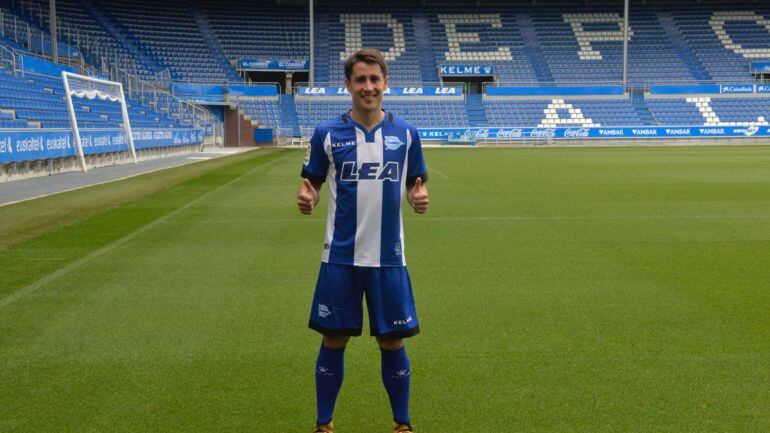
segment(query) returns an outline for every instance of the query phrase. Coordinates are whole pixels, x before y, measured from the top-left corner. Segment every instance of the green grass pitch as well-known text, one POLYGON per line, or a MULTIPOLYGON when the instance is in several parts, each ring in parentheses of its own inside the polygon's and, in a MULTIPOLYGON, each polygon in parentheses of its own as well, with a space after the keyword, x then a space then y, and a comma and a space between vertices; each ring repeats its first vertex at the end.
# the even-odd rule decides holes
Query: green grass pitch
MULTIPOLYGON (((412 361, 412 417, 418 433, 482 432, 689 433, 770 431, 770 147, 685 147, 681 148, 596 148, 426 149, 432 207, 424 217, 405 212, 406 252, 423 332, 406 344, 412 361)), ((0 431, 123 432, 209 431, 310 432, 315 414, 313 366, 321 338, 306 327, 321 251, 327 194, 313 217, 300 216, 294 204, 303 152, 261 150, 0 208, 0 431)), ((338 433, 389 432, 390 410, 379 376, 379 353, 371 337, 353 339, 346 354, 346 374, 335 416, 338 433)))

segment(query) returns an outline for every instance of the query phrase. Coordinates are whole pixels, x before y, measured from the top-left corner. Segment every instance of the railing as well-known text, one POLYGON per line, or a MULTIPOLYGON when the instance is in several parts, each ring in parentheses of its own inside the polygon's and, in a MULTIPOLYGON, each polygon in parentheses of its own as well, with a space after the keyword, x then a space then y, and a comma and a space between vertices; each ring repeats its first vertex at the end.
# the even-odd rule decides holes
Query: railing
MULTIPOLYGON (((748 83, 763 84, 769 83, 763 78, 758 79, 751 77, 741 79, 698 80, 693 79, 687 80, 666 78, 651 80, 640 80, 629 83, 625 88, 626 92, 637 90, 649 91, 650 85, 656 85, 660 84, 665 85, 708 85, 731 84, 744 84, 748 83)), ((483 93, 486 94, 488 87, 537 87, 548 88, 571 87, 581 87, 622 86, 622 81, 560 81, 552 82, 530 81, 506 81, 486 82, 482 84, 483 93)))
MULTIPOLYGON (((466 83, 460 82, 451 82, 447 83, 435 82, 426 82, 417 84, 413 82, 401 83, 388 81, 388 88, 411 87, 449 87, 462 88, 463 90, 462 95, 464 99, 467 94, 466 83)), ((311 87, 317 88, 324 87, 337 87, 344 88, 346 84, 338 82, 320 82, 316 81, 312 86, 310 86, 308 82, 294 82, 292 91, 294 95, 299 95, 299 87, 311 87)))
MULTIPOLYGON (((351 98, 350 93, 337 93, 337 89, 345 87, 339 85, 321 82, 317 82, 312 86, 308 86, 308 83, 295 83, 295 105, 302 138, 309 137, 313 131, 307 129, 307 124, 314 125, 329 118, 317 108, 326 104, 346 104, 346 110, 350 108, 351 98), (300 87, 325 88, 331 88, 332 94, 304 94, 299 92, 300 87)), ((437 83, 423 83, 419 84, 411 83, 393 85, 389 84, 390 88, 400 88, 404 90, 404 94, 383 95, 383 108, 390 109, 389 104, 413 103, 418 104, 430 104, 429 109, 437 106, 439 110, 444 109, 448 113, 450 105, 465 104, 467 96, 465 92, 452 94, 434 93, 408 93, 407 89, 414 90, 421 88, 426 91, 434 92, 426 89, 449 88, 461 89, 464 83, 448 83, 444 85, 437 83)), ((449 123, 463 123, 462 119, 455 122, 449 123)), ((413 120, 420 127, 419 121, 413 120)), ((409 116, 405 117, 409 120, 409 116)))
POLYGON ((19 60, 16 52, 10 49, 3 45, 0 45, 0 62, 4 63, 8 68, 12 70, 16 70, 17 61, 19 60))
POLYGON ((154 84, 146 81, 126 70, 114 66, 109 69, 110 80, 123 83, 124 91, 128 97, 137 100, 150 107, 160 112, 164 112, 184 125, 199 127, 204 127, 218 122, 209 111, 193 104, 183 101, 166 90, 159 88, 154 84))
MULTIPOLYGON (((176 119, 182 125, 205 129, 209 125, 216 132, 215 124, 219 123, 209 111, 190 103, 185 102, 168 92, 118 67, 111 66, 106 75, 113 81, 122 83, 127 98, 139 101, 144 105, 150 107, 159 112, 167 114, 169 118, 176 119)), ((29 74, 38 75, 24 70, 23 56, 38 58, 47 61, 52 61, 49 57, 34 53, 12 49, 0 44, 0 61, 6 64, 15 74, 22 75, 29 74)), ((99 76, 100 72, 86 64, 69 64, 60 60, 60 64, 74 67, 82 75, 99 76)))
MULTIPOLYGON (((218 121, 208 110, 181 100, 168 92, 171 81, 171 72, 168 68, 158 72, 150 79, 141 78, 137 72, 140 68, 132 58, 120 58, 115 51, 102 46, 85 32, 81 33, 79 29, 59 24, 58 29, 57 40, 65 40, 69 46, 77 48, 77 57, 65 55, 57 56, 56 63, 74 68, 83 75, 97 76, 101 75, 123 84, 126 96, 167 115, 184 125, 205 128, 209 126, 215 134, 223 128, 217 128, 218 121)), ((22 55, 50 61, 54 60, 51 55, 46 53, 46 49, 51 43, 51 35, 42 28, 48 17, 41 4, 20 2, 10 4, 10 14, 0 7, 0 34, 29 51, 22 51, 16 48, 0 45, 0 60, 16 73, 24 74, 22 59, 22 55), (39 22, 39 28, 30 24, 36 17, 39 22), (32 41, 40 43, 39 49, 32 41), (21 19, 16 16, 17 12, 21 14, 21 19)))
MULTIPOLYGON (((204 127, 208 124, 212 124, 216 122, 212 114, 205 109, 183 101, 175 96, 151 83, 146 81, 131 73, 115 66, 111 66, 107 71, 106 75, 112 80, 123 84, 125 93, 128 98, 141 101, 143 105, 147 105, 176 119, 182 124, 187 126, 204 127)), ((38 58, 47 61, 52 61, 51 58, 40 54, 13 49, 0 45, 0 58, 18 75, 34 74, 24 70, 23 56, 38 58)), ((63 62, 65 58, 61 58, 59 64, 74 67, 81 75, 99 76, 101 71, 97 70, 87 64, 63 62)))
MULTIPOLYGON (((82 68, 87 63, 104 75, 108 75, 110 68, 114 66, 129 71, 134 75, 141 75, 138 71, 143 70, 151 71, 149 67, 142 68, 132 57, 119 56, 117 51, 101 44, 95 36, 84 30, 60 20, 57 29, 57 40, 77 49, 77 58, 71 59, 61 53, 56 60, 61 64, 76 67, 75 62, 80 62, 82 68)), ((38 52, 48 59, 52 57, 32 44, 31 39, 40 38, 43 49, 50 43, 51 37, 45 26, 48 21, 48 10, 44 9, 42 3, 20 1, 11 3, 10 10, 11 18, 0 19, 0 33, 32 52, 38 52)), ((152 77, 142 78, 158 88, 167 89, 171 78, 171 73, 169 69, 156 72, 152 77)))
POLYGON ((293 129, 285 127, 280 127, 276 128, 273 128, 274 134, 274 140, 279 146, 296 147, 302 145, 302 140, 297 138, 293 136, 293 129))
POLYGON ((251 81, 247 82, 231 81, 216 82, 198 81, 175 80, 170 83, 173 84, 197 85, 226 86, 230 85, 247 86, 263 86, 267 85, 279 87, 279 83, 273 82, 261 82, 251 81))
POLYGON ((502 81, 486 82, 482 83, 484 88, 491 87, 586 87, 609 86, 615 86, 622 85, 621 80, 615 81, 610 80, 608 81, 565 81, 551 82, 529 81, 502 81))
POLYGON ((169 68, 167 68, 155 74, 153 80, 156 84, 156 86, 169 91, 171 84, 171 72, 169 68))

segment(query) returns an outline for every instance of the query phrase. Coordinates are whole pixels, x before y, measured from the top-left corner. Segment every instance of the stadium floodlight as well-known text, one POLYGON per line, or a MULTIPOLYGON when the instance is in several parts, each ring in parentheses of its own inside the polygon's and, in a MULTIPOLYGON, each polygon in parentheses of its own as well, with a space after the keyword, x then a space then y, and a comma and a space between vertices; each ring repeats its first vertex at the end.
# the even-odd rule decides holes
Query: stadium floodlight
POLYGON ((73 96, 79 98, 107 100, 120 103, 121 107, 124 132, 134 163, 137 163, 137 159, 123 90, 122 83, 105 80, 64 71, 61 74, 63 80, 69 117, 72 128, 75 145, 82 170, 87 171, 76 114, 72 100, 73 96))

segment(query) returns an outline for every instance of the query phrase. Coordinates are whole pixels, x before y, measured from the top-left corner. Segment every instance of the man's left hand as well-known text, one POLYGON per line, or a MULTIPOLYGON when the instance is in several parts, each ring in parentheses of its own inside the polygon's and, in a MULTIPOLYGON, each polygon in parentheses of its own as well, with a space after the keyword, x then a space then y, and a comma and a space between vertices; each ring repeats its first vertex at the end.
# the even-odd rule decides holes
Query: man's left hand
POLYGON ((407 195, 408 201, 416 213, 420 214, 424 214, 427 210, 429 202, 428 191, 422 183, 422 178, 418 177, 413 187, 409 191, 407 195))

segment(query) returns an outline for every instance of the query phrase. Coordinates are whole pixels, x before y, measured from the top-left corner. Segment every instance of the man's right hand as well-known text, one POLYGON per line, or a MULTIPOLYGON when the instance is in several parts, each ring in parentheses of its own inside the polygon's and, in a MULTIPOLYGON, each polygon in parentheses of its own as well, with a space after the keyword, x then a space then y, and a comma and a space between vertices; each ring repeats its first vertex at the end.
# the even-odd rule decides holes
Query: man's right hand
POLYGON ((302 214, 312 214, 313 210, 319 201, 319 194, 315 187, 312 184, 309 179, 305 178, 300 187, 297 198, 297 202, 299 210, 302 214))

